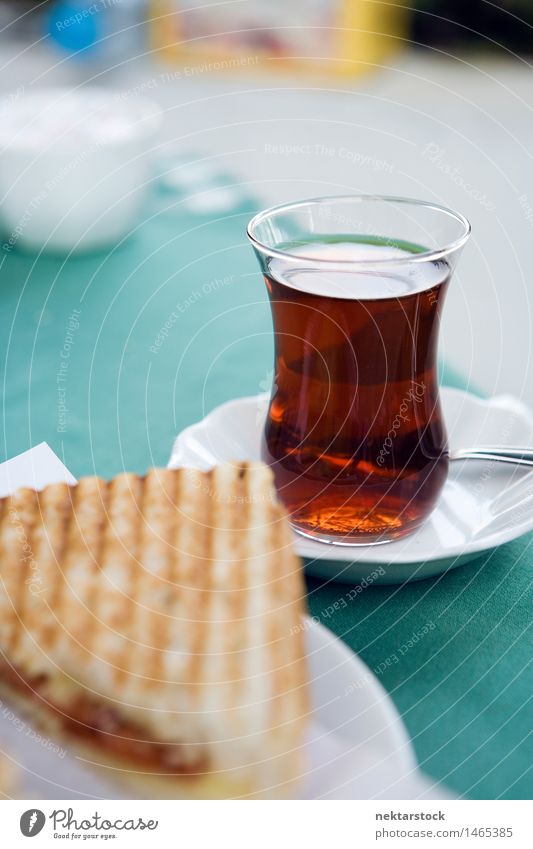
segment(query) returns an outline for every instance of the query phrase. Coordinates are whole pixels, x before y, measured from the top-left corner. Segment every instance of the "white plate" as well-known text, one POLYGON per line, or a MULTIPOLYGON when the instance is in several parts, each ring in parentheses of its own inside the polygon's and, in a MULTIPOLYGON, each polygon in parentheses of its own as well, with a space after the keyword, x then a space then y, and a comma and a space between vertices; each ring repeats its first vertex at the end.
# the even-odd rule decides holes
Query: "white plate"
MULTIPOLYGON (((471 560, 483 552, 517 537, 533 529, 533 474, 525 468, 489 461, 455 462, 451 463, 449 476, 435 511, 417 532, 401 540, 378 546, 333 546, 310 540, 295 534, 295 545, 299 554, 305 558, 307 571, 319 577, 353 583, 365 580, 375 583, 394 584, 433 576, 471 560)), ((216 408, 200 422, 185 429, 175 440, 169 467, 192 466, 204 469, 227 460, 259 459, 261 434, 269 396, 260 395, 232 400, 216 408)), ((533 444, 533 415, 521 402, 509 396, 500 396, 485 400, 460 390, 444 387, 441 395, 451 448, 500 444, 529 446, 533 444)))
POLYGON ((389 695, 363 661, 327 629, 313 620, 305 618, 307 654, 310 675, 313 717, 308 737, 307 755, 308 767, 301 794, 302 798, 357 799, 379 799, 451 798, 442 786, 434 784, 420 772, 407 732, 389 695))
MULTIPOLYGON (((306 745, 306 768, 299 793, 302 798, 445 798, 448 794, 445 790, 434 785, 420 773, 404 726, 390 698, 366 665, 326 628, 307 618, 304 623, 311 684, 312 718, 306 745)), ((20 797, 44 799, 119 799, 129 796, 127 788, 113 781, 113 773, 95 772, 81 760, 63 749, 51 749, 52 741, 34 735, 30 723, 10 710, 9 706, 0 702, 0 752, 5 752, 20 768, 20 797)))

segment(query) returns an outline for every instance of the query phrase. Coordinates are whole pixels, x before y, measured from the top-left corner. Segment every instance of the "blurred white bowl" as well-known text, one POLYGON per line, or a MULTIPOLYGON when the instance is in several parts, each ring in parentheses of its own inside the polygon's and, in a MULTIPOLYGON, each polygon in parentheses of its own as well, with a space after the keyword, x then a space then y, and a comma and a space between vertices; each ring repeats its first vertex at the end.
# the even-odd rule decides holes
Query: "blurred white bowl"
POLYGON ((161 111, 153 101, 123 92, 93 87, 75 89, 59 88, 34 89, 0 99, 0 216, 3 250, 8 251, 17 246, 59 252, 93 249, 117 242, 135 225, 150 181, 154 138, 161 124, 161 111))

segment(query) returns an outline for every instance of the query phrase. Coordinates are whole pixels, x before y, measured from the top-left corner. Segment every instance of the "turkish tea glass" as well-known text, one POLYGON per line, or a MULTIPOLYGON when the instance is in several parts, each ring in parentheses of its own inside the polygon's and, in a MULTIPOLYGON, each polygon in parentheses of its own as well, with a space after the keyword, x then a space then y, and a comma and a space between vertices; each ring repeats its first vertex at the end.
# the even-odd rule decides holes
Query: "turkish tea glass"
POLYGON ((329 543, 350 545, 385 543, 415 531, 432 511, 446 479, 448 467, 447 438, 441 410, 437 372, 437 349, 440 315, 457 258, 471 230, 464 216, 436 204, 401 198, 366 196, 341 196, 298 202, 267 210, 252 218, 247 231, 262 270, 271 305, 275 344, 274 380, 262 442, 262 457, 273 469, 278 494, 288 510, 293 527, 302 534, 329 543))

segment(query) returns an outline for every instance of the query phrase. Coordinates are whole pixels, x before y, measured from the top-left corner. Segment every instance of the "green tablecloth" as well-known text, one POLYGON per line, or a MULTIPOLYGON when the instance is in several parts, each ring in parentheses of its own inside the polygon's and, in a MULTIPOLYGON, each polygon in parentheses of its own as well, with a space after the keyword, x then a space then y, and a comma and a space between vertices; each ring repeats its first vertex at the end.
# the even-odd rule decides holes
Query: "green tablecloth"
MULTIPOLYGON (((3 256, 0 272, 2 339, 4 371, 2 459, 6 459, 45 439, 76 476, 93 473, 108 477, 124 469, 141 472, 151 465, 166 465, 174 435, 222 401, 267 389, 271 378, 272 346, 269 309, 264 288, 243 231, 251 210, 211 219, 186 215, 179 206, 166 210, 163 195, 153 199, 150 217, 127 243, 109 252, 72 258, 35 257, 14 251, 3 256)), ((527 798, 531 793, 531 723, 528 626, 530 621, 531 537, 525 537, 440 578, 400 587, 369 587, 330 616, 328 610, 350 587, 309 580, 310 610, 352 647, 379 676, 403 716, 424 770, 456 792, 474 798, 527 798)), ((445 372, 447 382, 458 382, 445 372)))

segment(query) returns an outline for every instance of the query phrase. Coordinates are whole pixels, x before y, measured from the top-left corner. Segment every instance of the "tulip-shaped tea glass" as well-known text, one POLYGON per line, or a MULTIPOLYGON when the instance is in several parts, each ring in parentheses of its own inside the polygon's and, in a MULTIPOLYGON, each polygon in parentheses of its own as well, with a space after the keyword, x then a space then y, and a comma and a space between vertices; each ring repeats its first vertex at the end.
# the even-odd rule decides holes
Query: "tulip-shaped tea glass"
POLYGON ((440 314, 455 262, 471 230, 466 218, 441 206, 407 199, 369 196, 343 196, 292 203, 262 212, 251 221, 247 230, 264 275, 272 311, 275 342, 275 376, 263 438, 263 459, 272 467, 279 496, 288 510, 293 527, 302 534, 335 544, 373 544, 391 541, 415 530, 433 509, 446 478, 448 466, 447 443, 439 399, 436 358, 440 314))

